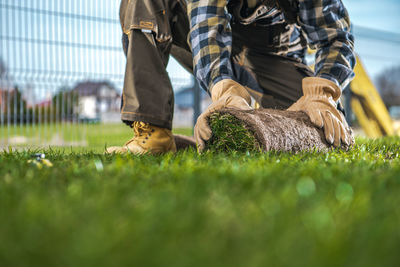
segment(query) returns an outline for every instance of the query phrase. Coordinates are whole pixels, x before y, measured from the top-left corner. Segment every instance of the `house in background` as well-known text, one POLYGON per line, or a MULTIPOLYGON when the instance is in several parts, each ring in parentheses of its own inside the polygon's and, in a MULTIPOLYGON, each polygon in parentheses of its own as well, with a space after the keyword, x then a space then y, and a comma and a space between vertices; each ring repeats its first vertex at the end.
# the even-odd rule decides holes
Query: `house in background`
MULTIPOLYGON (((193 126, 193 116, 194 112, 193 108, 194 98, 194 87, 189 87, 182 90, 175 94, 175 102, 174 115, 173 126, 179 128, 185 128, 193 126)), ((201 90, 200 97, 201 101, 200 106, 201 111, 203 111, 212 103, 211 99, 207 93, 203 90, 201 90)))
POLYGON ((100 121, 105 123, 116 122, 120 122, 120 110, 121 96, 117 89, 108 82, 104 81, 100 82, 87 81, 77 84, 71 92, 78 94, 78 108, 79 120, 96 122, 100 121))

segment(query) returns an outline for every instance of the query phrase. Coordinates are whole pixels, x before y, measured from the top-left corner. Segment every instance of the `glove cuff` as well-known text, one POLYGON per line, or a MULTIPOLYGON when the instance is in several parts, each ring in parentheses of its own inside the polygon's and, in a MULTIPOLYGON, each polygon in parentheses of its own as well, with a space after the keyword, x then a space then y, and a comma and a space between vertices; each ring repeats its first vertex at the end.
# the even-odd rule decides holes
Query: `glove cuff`
POLYGON ((243 98, 250 106, 251 100, 251 99, 250 95, 245 87, 233 80, 229 79, 223 79, 215 84, 211 89, 211 97, 213 102, 214 102, 225 96, 238 96, 243 98))
POLYGON ((339 86, 332 81, 331 81, 327 79, 316 77, 307 77, 302 80, 302 84, 303 92, 304 96, 321 96, 332 97, 335 102, 338 101, 341 95, 341 90, 339 86))

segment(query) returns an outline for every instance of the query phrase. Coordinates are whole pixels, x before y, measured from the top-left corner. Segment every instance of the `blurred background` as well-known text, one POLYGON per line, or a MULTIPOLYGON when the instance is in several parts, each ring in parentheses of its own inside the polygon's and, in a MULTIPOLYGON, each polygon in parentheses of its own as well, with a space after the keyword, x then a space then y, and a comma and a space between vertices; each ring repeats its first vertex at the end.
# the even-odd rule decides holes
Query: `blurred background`
MULTIPOLYGON (((121 45, 121 32, 118 15, 120 1, 98 0, 0 0, 0 149, 11 147, 20 148, 31 148, 52 146, 102 148, 108 145, 119 145, 132 136, 131 130, 120 122, 119 112, 125 64, 125 58, 121 45)), ((397 122, 400 118, 400 0, 343 0, 352 20, 358 58, 358 64, 356 70, 357 77, 346 91, 342 100, 346 107, 348 121, 353 125, 357 134, 372 137, 397 134, 397 122)), ((192 76, 182 68, 171 58, 168 69, 175 92, 175 107, 174 126, 176 132, 190 134, 195 118, 211 102, 206 93, 200 91, 196 85, 192 76)))

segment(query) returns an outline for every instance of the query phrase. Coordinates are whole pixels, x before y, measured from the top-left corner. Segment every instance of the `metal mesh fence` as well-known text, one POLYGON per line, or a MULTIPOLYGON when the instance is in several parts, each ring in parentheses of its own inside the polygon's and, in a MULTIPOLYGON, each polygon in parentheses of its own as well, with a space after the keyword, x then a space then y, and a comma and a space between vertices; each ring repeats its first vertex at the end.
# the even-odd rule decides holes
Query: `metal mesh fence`
MULTIPOLYGON (((118 19, 119 1, 97 0, 0 0, 0 144, 0 148, 11 146, 31 147, 52 145, 61 146, 88 146, 88 124, 94 125, 120 122, 119 109, 125 63, 125 59, 121 46, 121 32, 118 19)), ((177 67, 169 68, 174 88, 190 83, 190 76, 177 67)), ((100 140, 102 132, 97 131, 97 136, 100 140)))
MULTIPOLYGON (((99 0, 0 0, 0 149, 8 147, 79 146, 103 146, 116 140, 110 140, 110 136, 120 136, 122 131, 127 134, 120 139, 129 137, 130 133, 120 122, 119 110, 125 64, 125 59, 121 45, 121 33, 118 16, 119 1, 99 0)), ((364 61, 392 65, 398 64, 400 60, 397 53, 400 42, 400 36, 356 26, 355 30, 357 51, 364 61)), ((167 67, 174 89, 191 87, 193 83, 190 75, 174 62, 167 67)), ((189 105, 184 104, 182 110, 174 115, 179 126, 190 126, 193 120, 193 101, 188 101, 189 105)))

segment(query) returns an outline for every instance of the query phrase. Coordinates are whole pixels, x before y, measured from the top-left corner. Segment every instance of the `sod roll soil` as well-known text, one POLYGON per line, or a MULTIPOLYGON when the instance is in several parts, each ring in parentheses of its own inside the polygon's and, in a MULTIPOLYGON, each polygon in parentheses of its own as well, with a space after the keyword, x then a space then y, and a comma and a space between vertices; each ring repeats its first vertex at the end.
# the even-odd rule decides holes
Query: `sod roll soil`
POLYGON ((196 149, 196 142, 194 138, 194 137, 187 136, 181 135, 174 135, 174 137, 176 145, 178 151, 180 150, 184 150, 189 148, 193 148, 196 149))
MULTIPOLYGON (((224 109, 211 115, 209 122, 213 132, 213 136, 206 145, 207 149, 221 151, 284 151, 288 152, 311 151, 325 151, 333 147, 326 142, 323 130, 314 126, 306 114, 302 112, 295 112, 283 110, 267 109, 259 109, 248 111, 244 111, 229 109, 224 109)), ((347 150, 354 145, 354 138, 350 146, 342 144, 341 149, 347 150)), ((347 131, 351 134, 351 129, 348 127, 347 131)))
MULTIPOLYGON (((307 115, 302 112, 295 112, 282 110, 268 109, 260 109, 248 111, 244 111, 229 109, 224 109, 210 115, 209 123, 213 133, 212 137, 206 144, 206 150, 217 151, 239 151, 243 152, 272 151, 301 152, 299 151, 325 151, 333 147, 326 142, 323 130, 315 127, 311 122, 307 115)), ((179 135, 175 135, 175 140, 178 151, 191 147, 196 149, 195 138, 179 135)), ((354 145, 354 138, 349 146, 342 144, 341 149, 347 150, 354 145)), ((351 134, 351 130, 349 127, 347 130, 351 134)))

